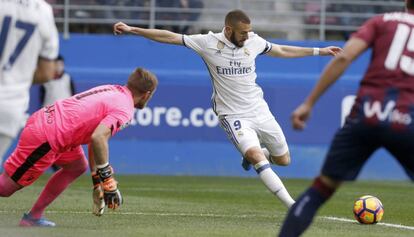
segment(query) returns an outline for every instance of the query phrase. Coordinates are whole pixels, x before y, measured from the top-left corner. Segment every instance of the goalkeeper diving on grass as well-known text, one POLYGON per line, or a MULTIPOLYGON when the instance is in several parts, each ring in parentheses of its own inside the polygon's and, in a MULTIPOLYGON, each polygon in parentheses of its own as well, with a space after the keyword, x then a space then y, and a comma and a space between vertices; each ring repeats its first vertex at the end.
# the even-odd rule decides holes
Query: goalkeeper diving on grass
POLYGON ((144 108, 154 93, 158 84, 157 78, 150 72, 141 68, 136 68, 130 75, 126 85, 105 85, 96 87, 66 99, 58 101, 37 111, 31 116, 22 132, 16 148, 6 161, 4 165, 4 171, 0 176, 0 197, 8 197, 17 191, 31 184, 36 180, 51 166, 55 164, 61 167, 49 180, 29 213, 24 214, 19 226, 35 226, 52 227, 56 224, 43 217, 44 210, 77 178, 87 170, 88 164, 81 146, 83 144, 89 144, 89 161, 94 186, 93 193, 93 213, 98 216, 103 214, 105 206, 112 209, 116 209, 124 202, 113 175, 113 171, 109 163, 108 146, 108 141, 111 136, 128 126, 133 116, 135 108, 140 109, 144 108))

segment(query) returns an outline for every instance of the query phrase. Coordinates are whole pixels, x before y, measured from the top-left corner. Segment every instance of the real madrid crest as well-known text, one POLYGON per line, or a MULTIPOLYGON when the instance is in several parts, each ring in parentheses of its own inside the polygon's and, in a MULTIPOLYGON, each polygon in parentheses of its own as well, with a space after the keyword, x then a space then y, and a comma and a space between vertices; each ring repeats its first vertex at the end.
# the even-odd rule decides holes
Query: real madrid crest
POLYGON ((244 48, 244 53, 246 56, 250 56, 250 53, 248 49, 246 48, 244 48))
POLYGON ((222 50, 223 49, 225 44, 223 43, 225 42, 219 41, 218 40, 217 46, 218 50, 222 50))
POLYGON ((224 44, 225 46, 224 42, 220 41, 218 41, 217 44, 217 49, 218 49, 217 53, 221 54, 221 50, 224 49, 224 44))

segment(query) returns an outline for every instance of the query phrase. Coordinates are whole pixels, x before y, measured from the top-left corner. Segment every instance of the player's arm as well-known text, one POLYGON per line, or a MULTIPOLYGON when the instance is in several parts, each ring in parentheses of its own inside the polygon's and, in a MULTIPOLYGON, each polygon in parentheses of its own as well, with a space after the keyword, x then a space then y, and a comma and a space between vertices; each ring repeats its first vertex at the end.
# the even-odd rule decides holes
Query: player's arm
POLYGON ((291 118, 292 124, 295 129, 302 129, 305 127, 305 123, 309 117, 311 112, 312 108, 317 101, 334 82, 336 82, 346 69, 352 62, 355 59, 369 47, 366 42, 358 38, 354 37, 349 40, 346 44, 342 53, 335 57, 330 62, 325 68, 317 83, 309 95, 305 100, 292 114, 291 118))
POLYGON ((109 163, 108 158, 108 141, 111 136, 111 130, 106 126, 101 124, 97 126, 97 127, 94 131, 91 138, 91 145, 93 154, 93 158, 97 168, 101 167, 104 165, 109 163))
POLYGON ((313 48, 301 47, 285 45, 272 44, 271 50, 266 54, 273 57, 293 58, 309 56, 317 56, 315 55, 327 56, 332 55, 330 56, 335 56, 341 52, 342 50, 340 47, 332 46, 327 47, 323 48, 313 48))
POLYGON ((53 79, 55 71, 55 62, 56 61, 47 59, 39 58, 37 65, 37 67, 34 74, 33 83, 38 84, 44 83, 52 79, 53 79))
POLYGON ((57 58, 59 50, 59 40, 58 31, 54 19, 53 10, 50 5, 44 5, 46 6, 40 9, 39 15, 42 19, 40 21, 38 25, 39 33, 41 37, 42 45, 39 54, 37 65, 35 72, 33 76, 33 83, 43 83, 53 79, 55 74, 56 68, 56 64, 55 59, 57 58))
POLYGON ((96 171, 96 165, 95 163, 93 150, 91 144, 88 144, 88 157, 92 180, 93 186, 93 191, 92 195, 93 201, 93 206, 92 213, 97 216, 101 216, 104 212, 105 204, 104 197, 103 184, 99 175, 96 171))
POLYGON ((122 22, 117 22, 119 23, 114 24, 113 30, 115 35, 119 34, 128 33, 139 35, 146 38, 159 42, 164 43, 180 45, 183 45, 183 42, 182 35, 166 30, 152 29, 148 29, 137 27, 133 27, 126 24, 122 22))
POLYGON ((93 155, 93 159, 95 163, 96 167, 96 171, 102 181, 102 185, 104 193, 104 200, 108 208, 115 209, 122 204, 123 200, 120 192, 117 187, 117 182, 113 176, 113 169, 109 164, 108 153, 108 141, 111 136, 111 129, 104 125, 100 123, 94 131, 91 137, 91 144, 93 155))

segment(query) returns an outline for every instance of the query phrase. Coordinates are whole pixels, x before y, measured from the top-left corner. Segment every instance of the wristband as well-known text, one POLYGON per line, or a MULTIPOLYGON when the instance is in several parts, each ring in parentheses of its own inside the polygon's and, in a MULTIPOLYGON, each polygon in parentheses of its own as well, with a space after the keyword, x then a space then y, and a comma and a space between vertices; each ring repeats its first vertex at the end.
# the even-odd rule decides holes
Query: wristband
POLYGON ((314 47, 313 50, 313 56, 318 56, 320 53, 320 48, 314 47))
POLYGON ((107 167, 109 164, 109 162, 105 162, 107 163, 99 165, 97 163, 96 167, 97 169, 101 169, 107 167))
POLYGON ((108 165, 102 168, 99 168, 98 167, 97 172, 99 176, 102 181, 103 182, 104 182, 112 177, 112 173, 113 173, 112 167, 108 164, 108 165))

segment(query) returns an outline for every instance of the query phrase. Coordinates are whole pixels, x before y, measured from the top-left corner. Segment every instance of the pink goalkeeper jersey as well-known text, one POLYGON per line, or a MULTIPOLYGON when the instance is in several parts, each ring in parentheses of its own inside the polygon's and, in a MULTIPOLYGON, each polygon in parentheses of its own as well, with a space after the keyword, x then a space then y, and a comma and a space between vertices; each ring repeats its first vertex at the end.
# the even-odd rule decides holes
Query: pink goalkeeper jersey
POLYGON ((54 104, 43 109, 44 116, 42 121, 45 134, 52 149, 56 151, 64 151, 82 144, 88 144, 92 134, 98 125, 102 124, 111 129, 113 135, 120 130, 129 125, 134 112, 134 104, 131 92, 127 87, 118 85, 105 85, 96 87, 63 100, 59 100, 54 104))

